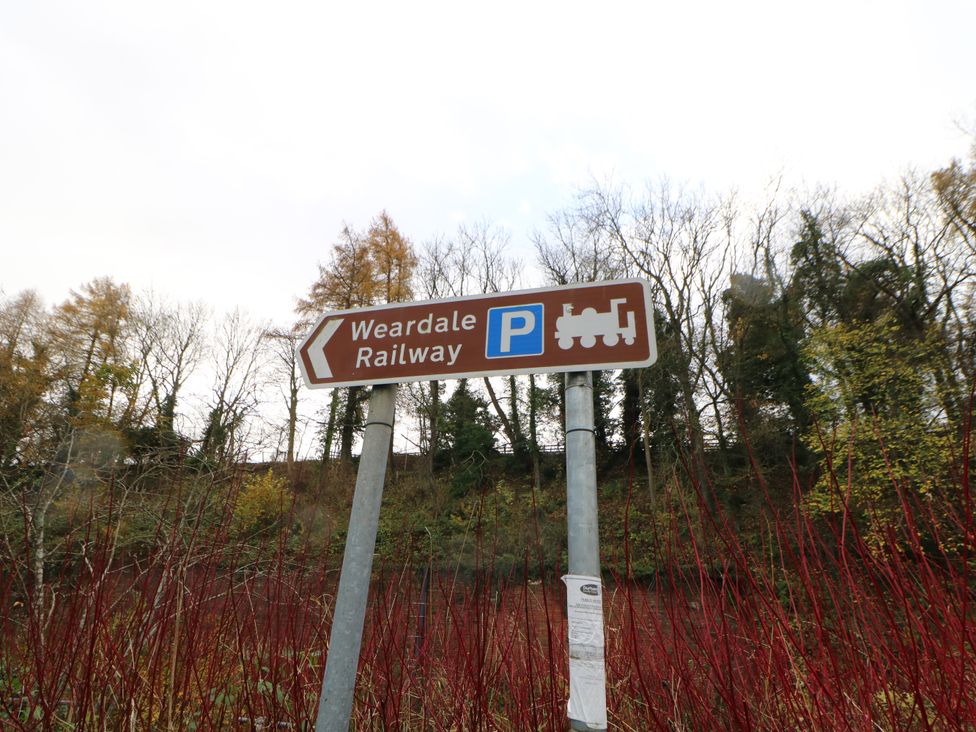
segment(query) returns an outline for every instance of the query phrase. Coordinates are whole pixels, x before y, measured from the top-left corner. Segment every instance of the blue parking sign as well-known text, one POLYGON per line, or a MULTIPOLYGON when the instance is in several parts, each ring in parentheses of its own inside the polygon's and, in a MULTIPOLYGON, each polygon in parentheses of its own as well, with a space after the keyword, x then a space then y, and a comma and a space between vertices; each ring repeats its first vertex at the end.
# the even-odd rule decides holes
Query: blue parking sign
POLYGON ((544 308, 541 303, 524 305, 494 308, 488 309, 488 322, 486 342, 486 357, 493 358, 541 355, 544 351, 543 327, 544 323, 544 308))

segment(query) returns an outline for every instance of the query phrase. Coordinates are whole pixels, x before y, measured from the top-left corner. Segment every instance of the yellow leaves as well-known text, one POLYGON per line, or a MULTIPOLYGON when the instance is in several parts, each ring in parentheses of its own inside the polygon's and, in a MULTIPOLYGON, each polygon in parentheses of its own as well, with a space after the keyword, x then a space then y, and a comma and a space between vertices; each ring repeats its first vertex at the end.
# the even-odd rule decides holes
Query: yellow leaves
POLYGON ((248 533, 267 528, 277 522, 290 507, 292 502, 292 495, 285 477, 277 477, 270 468, 266 473, 247 478, 237 500, 234 511, 234 523, 239 532, 248 533))
POLYGON ((130 304, 131 294, 128 285, 116 285, 110 278, 98 278, 82 286, 80 293, 72 291, 70 298, 55 309, 51 322, 52 335, 63 347, 70 347, 83 360, 101 362, 109 360, 118 353, 123 334, 123 329, 130 317, 130 304))
POLYGON ((401 234, 386 211, 382 211, 373 221, 366 235, 367 244, 375 272, 374 275, 377 294, 387 302, 405 302, 412 298, 411 280, 416 261, 411 242, 401 234))
POLYGON ((950 220, 972 229, 976 226, 976 158, 974 158, 974 165, 966 171, 956 159, 946 168, 935 172, 932 176, 932 182, 940 203, 950 220))
POLYGON ((413 298, 412 281, 416 260, 411 242, 401 234, 388 214, 384 210, 373 221, 364 235, 345 226, 333 248, 332 261, 328 266, 320 266, 319 279, 313 284, 308 297, 300 301, 297 309, 300 314, 314 317, 328 310, 362 307, 379 302, 403 302, 413 298))
POLYGON ((117 391, 132 381, 131 354, 127 352, 131 317, 131 294, 128 285, 116 285, 110 278, 99 278, 82 286, 79 292, 72 291, 70 298, 54 309, 48 321, 47 334, 52 350, 60 360, 59 375, 76 416, 83 422, 111 418, 113 409, 118 409, 117 396, 130 396, 117 391))
POLYGON ((362 238, 347 228, 343 232, 341 239, 334 247, 332 268, 322 271, 323 294, 324 302, 330 306, 344 308, 364 306, 371 303, 375 296, 375 279, 373 265, 368 248, 362 238))

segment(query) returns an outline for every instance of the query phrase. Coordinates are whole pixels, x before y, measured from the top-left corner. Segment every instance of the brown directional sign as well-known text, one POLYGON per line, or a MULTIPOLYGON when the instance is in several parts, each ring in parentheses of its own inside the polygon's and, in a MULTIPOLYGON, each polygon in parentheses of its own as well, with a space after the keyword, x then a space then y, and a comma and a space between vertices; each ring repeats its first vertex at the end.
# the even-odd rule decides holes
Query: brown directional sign
POLYGON ((311 387, 332 387, 512 374, 575 371, 643 367, 652 364, 656 357, 649 284, 641 279, 592 283, 401 304, 393 304, 324 314, 297 350, 305 381, 311 387))

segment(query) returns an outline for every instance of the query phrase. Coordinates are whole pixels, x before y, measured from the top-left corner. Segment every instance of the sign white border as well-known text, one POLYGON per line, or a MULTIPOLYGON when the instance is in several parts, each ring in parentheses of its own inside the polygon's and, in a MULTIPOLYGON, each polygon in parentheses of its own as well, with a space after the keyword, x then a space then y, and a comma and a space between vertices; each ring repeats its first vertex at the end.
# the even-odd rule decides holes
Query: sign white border
POLYGON ((375 385, 380 384, 418 382, 496 376, 641 368, 650 367, 657 358, 650 284, 647 280, 632 278, 628 279, 579 283, 550 287, 504 292, 485 293, 473 295, 441 299, 384 304, 354 309, 327 312, 318 318, 314 325, 296 349, 300 368, 306 387, 312 389, 375 385), (393 380, 386 378, 362 379, 324 383, 312 383, 306 370, 302 352, 325 320, 334 317, 347 317, 377 311, 481 300, 502 297, 520 296, 564 290, 577 290, 620 285, 641 284, 644 292, 649 353, 648 358, 640 361, 622 361, 552 366, 539 366, 515 369, 499 369, 471 372, 454 372, 431 375, 407 376, 393 380))

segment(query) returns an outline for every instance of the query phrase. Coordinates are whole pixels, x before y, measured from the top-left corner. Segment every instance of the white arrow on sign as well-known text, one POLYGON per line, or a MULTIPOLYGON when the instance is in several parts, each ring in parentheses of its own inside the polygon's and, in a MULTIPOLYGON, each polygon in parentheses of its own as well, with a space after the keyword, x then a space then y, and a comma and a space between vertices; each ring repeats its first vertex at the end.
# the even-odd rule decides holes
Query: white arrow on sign
POLYGON ((308 347, 308 355, 315 374, 321 378, 328 378, 332 376, 332 372, 324 353, 325 346, 343 321, 343 318, 328 321, 308 347))

